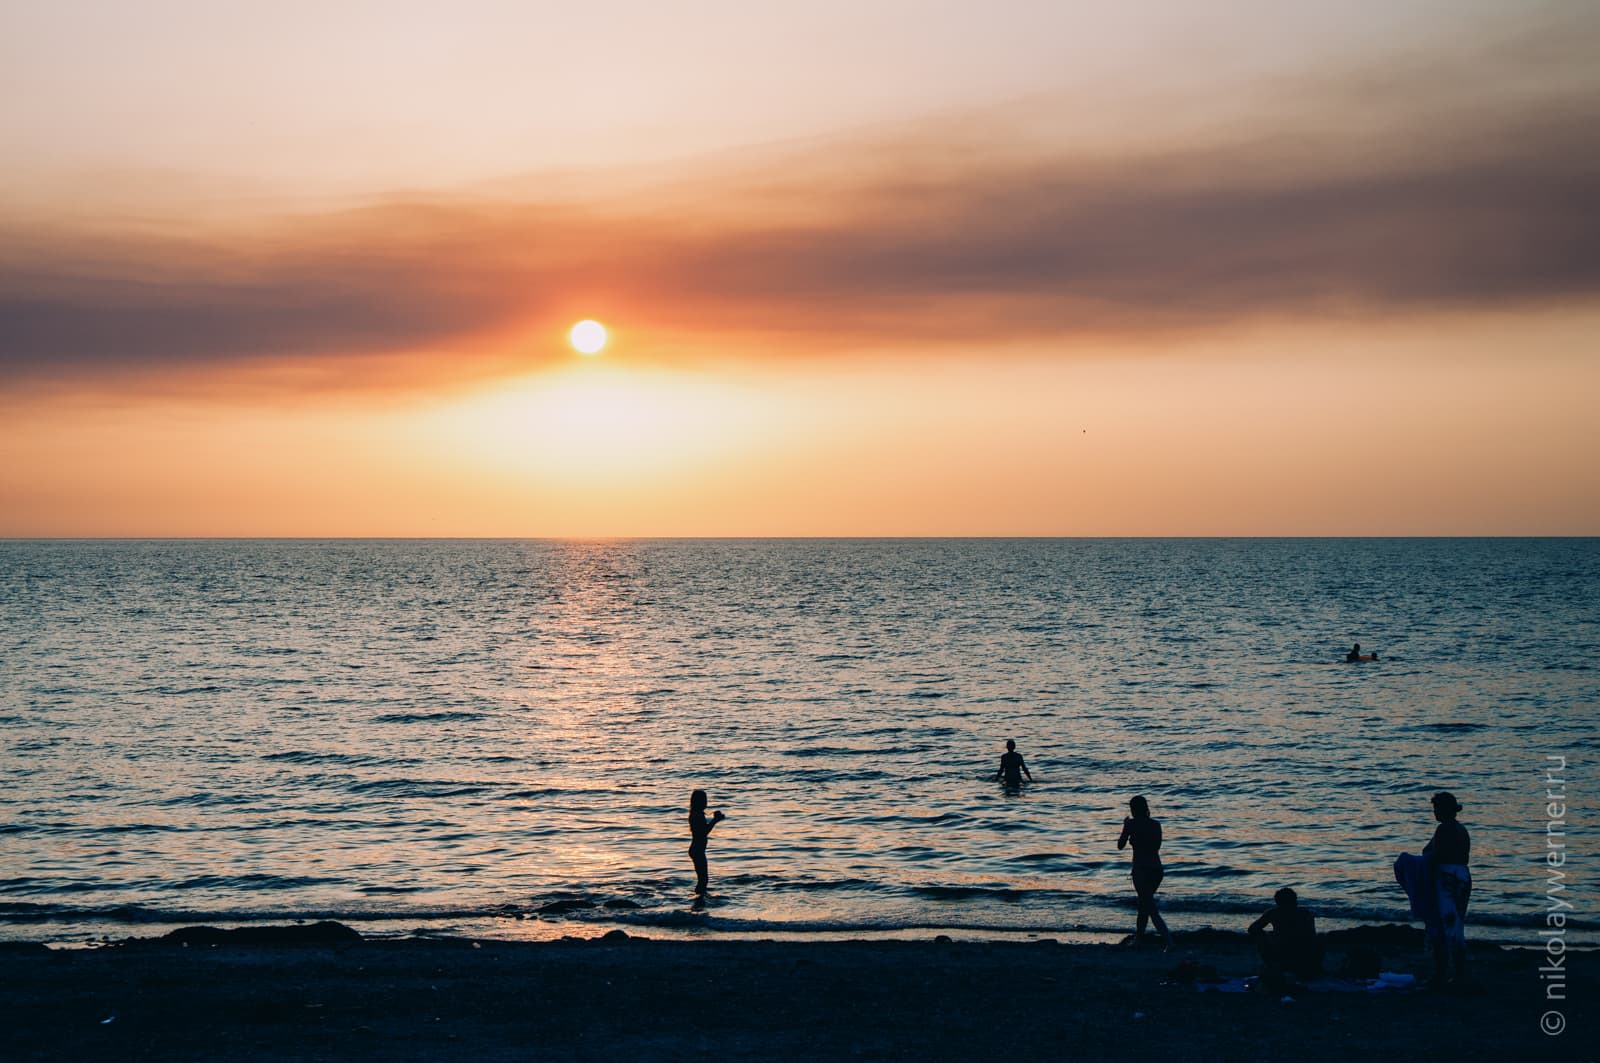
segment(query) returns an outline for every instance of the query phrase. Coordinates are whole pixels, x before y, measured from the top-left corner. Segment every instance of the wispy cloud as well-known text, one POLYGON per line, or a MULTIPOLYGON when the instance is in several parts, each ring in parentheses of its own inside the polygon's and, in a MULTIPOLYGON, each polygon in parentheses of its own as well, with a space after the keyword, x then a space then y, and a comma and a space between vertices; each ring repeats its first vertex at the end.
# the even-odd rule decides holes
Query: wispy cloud
POLYGON ((468 373, 498 337, 592 312, 623 316, 640 334, 762 339, 746 347, 775 357, 852 346, 923 348, 948 341, 1029 339, 1216 328, 1254 318, 1430 312, 1588 300, 1600 293, 1599 120, 1585 93, 1549 92, 1520 97, 1514 106, 1416 109, 1391 115, 1380 129, 1339 123, 1333 110, 1308 109, 1295 122, 1228 130, 1213 141, 1088 154, 1049 149, 984 153, 1004 137, 967 141, 969 130, 934 123, 878 141, 815 146, 802 157, 606 203, 403 201, 340 213, 261 220, 229 230, 84 231, 8 222, 0 234, 0 381, 20 381, 422 352, 456 355, 455 370, 468 373))

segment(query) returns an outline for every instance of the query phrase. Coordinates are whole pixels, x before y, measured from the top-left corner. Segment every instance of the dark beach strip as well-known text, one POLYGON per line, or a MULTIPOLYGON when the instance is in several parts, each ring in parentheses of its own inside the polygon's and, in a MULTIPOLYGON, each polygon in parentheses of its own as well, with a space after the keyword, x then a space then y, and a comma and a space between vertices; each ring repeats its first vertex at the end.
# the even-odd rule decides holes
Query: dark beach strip
MULTIPOLYGON (((1257 962, 1244 934, 1212 931, 1177 933, 1176 951, 1040 942, 651 940, 613 931, 602 937, 531 943, 457 939, 368 940, 339 923, 230 930, 198 926, 94 949, 55 949, 19 942, 0 949, 0 1024, 10 1059, 164 1059, 401 1058, 459 1060, 554 1058, 957 1058, 997 1048, 1061 1059, 1372 1058, 1398 1050, 1403 1058, 1519 1058, 1546 1043, 1537 1026, 1542 992, 1532 951, 1475 944, 1473 994, 1359 992, 1197 993, 1196 980, 1252 974, 1257 962)), ((1384 970, 1422 974, 1428 962, 1415 927, 1364 927, 1326 934, 1331 961, 1373 953, 1384 970)), ((1593 976, 1576 969, 1570 996, 1593 999, 1593 976)))

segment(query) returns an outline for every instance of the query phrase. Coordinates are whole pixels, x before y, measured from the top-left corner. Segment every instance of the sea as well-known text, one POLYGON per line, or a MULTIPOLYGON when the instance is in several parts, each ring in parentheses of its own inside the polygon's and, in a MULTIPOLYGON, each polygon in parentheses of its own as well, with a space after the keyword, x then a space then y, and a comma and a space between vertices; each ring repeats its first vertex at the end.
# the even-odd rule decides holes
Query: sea
POLYGON ((758 539, 752 540, 195 540, 0 541, 0 938, 79 944, 157 935, 182 924, 242 925, 337 919, 370 936, 466 935, 519 940, 593 935, 615 927, 641 936, 1046 938, 1113 941, 1133 928, 1128 852, 1115 848, 1129 797, 1142 793, 1164 827, 1162 907, 1173 929, 1240 929, 1288 884, 1327 926, 1412 921, 1391 864, 1430 840, 1432 793, 1453 791, 1472 839, 1469 936, 1540 944, 1553 882, 1569 901, 1570 944, 1594 943, 1595 762, 1600 744, 1600 539, 758 539), (695 906, 686 814, 694 788, 727 815, 710 839, 711 896, 695 906), (1016 741, 1033 781, 1015 792, 994 780, 1006 739, 1016 741), (1343 663, 1354 642, 1378 661, 1343 663))

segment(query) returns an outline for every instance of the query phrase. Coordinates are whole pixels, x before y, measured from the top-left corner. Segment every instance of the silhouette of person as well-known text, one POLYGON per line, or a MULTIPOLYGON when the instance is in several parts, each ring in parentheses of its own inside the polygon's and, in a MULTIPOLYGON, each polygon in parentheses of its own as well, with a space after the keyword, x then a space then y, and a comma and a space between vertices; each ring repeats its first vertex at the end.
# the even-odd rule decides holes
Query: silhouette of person
POLYGON ((1375 661, 1379 658, 1375 650, 1371 655, 1364 655, 1361 652, 1361 647, 1359 643, 1355 643, 1352 649, 1346 656, 1345 661, 1351 663, 1365 661, 1375 661))
POLYGON ((1431 802, 1433 813, 1438 823, 1432 838, 1423 850, 1423 857, 1437 890, 1438 921, 1430 928, 1434 952, 1435 984, 1442 986, 1446 981, 1449 957, 1454 957, 1457 981, 1466 982, 1468 974, 1464 925, 1472 884, 1468 866, 1470 855, 1470 834, 1456 819, 1462 807, 1452 793, 1442 791, 1433 795, 1431 802))
POLYGON ((1263 963, 1263 977, 1270 981, 1281 981, 1286 974, 1305 981, 1321 974, 1322 948, 1316 932, 1314 915, 1310 910, 1299 907, 1297 895, 1292 888, 1284 887, 1274 894, 1274 907, 1255 920, 1248 928, 1248 934, 1263 963))
POLYGON ((692 792, 688 820, 692 838, 689 853, 695 868, 697 881, 695 892, 698 897, 705 897, 708 885, 708 867, 706 855, 707 840, 714 827, 726 817, 719 810, 708 820, 706 816, 707 795, 704 790, 696 789, 692 792))
POLYGON ((1117 846, 1119 852, 1131 843, 1133 852, 1131 873, 1138 903, 1134 945, 1142 943, 1147 922, 1152 922, 1163 937, 1165 947, 1171 948, 1172 937, 1164 920, 1158 910, 1155 894, 1165 874, 1159 853, 1162 840, 1161 823, 1151 817, 1147 799, 1140 794, 1129 801, 1131 815, 1125 818, 1117 846))
POLYGON ((1001 756, 999 767, 994 777, 998 780, 1003 777, 1007 788, 1020 788, 1022 784, 1022 776, 1026 774, 1028 782, 1032 781, 1031 773, 1025 764, 1022 755, 1016 752, 1016 744, 1014 740, 1007 740, 1005 744, 1007 752, 1001 756))

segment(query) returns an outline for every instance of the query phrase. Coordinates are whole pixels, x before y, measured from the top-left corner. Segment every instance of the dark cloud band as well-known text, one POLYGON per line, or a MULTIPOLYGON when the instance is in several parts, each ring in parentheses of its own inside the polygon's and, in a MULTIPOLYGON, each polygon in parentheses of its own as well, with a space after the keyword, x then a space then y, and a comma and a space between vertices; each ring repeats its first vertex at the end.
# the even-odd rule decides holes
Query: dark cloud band
POLYGON ((803 181, 766 173, 700 189, 715 212, 631 202, 608 209, 474 203, 397 204, 332 217, 285 219, 250 236, 201 238, 181 232, 102 244, 94 234, 61 235, 14 226, 0 265, 0 375, 8 379, 405 351, 446 345, 555 312, 585 293, 610 293, 649 329, 808 337, 810 347, 924 345, 950 339, 1007 339, 1218 327, 1251 317, 1430 311, 1592 299, 1600 291, 1599 122, 1581 107, 1548 101, 1526 112, 1415 118, 1381 139, 1306 133, 1236 141, 1235 147, 1142 152, 1117 158, 1015 157, 954 168, 924 164, 948 146, 939 128, 923 130, 920 145, 848 149, 850 164, 803 181))

